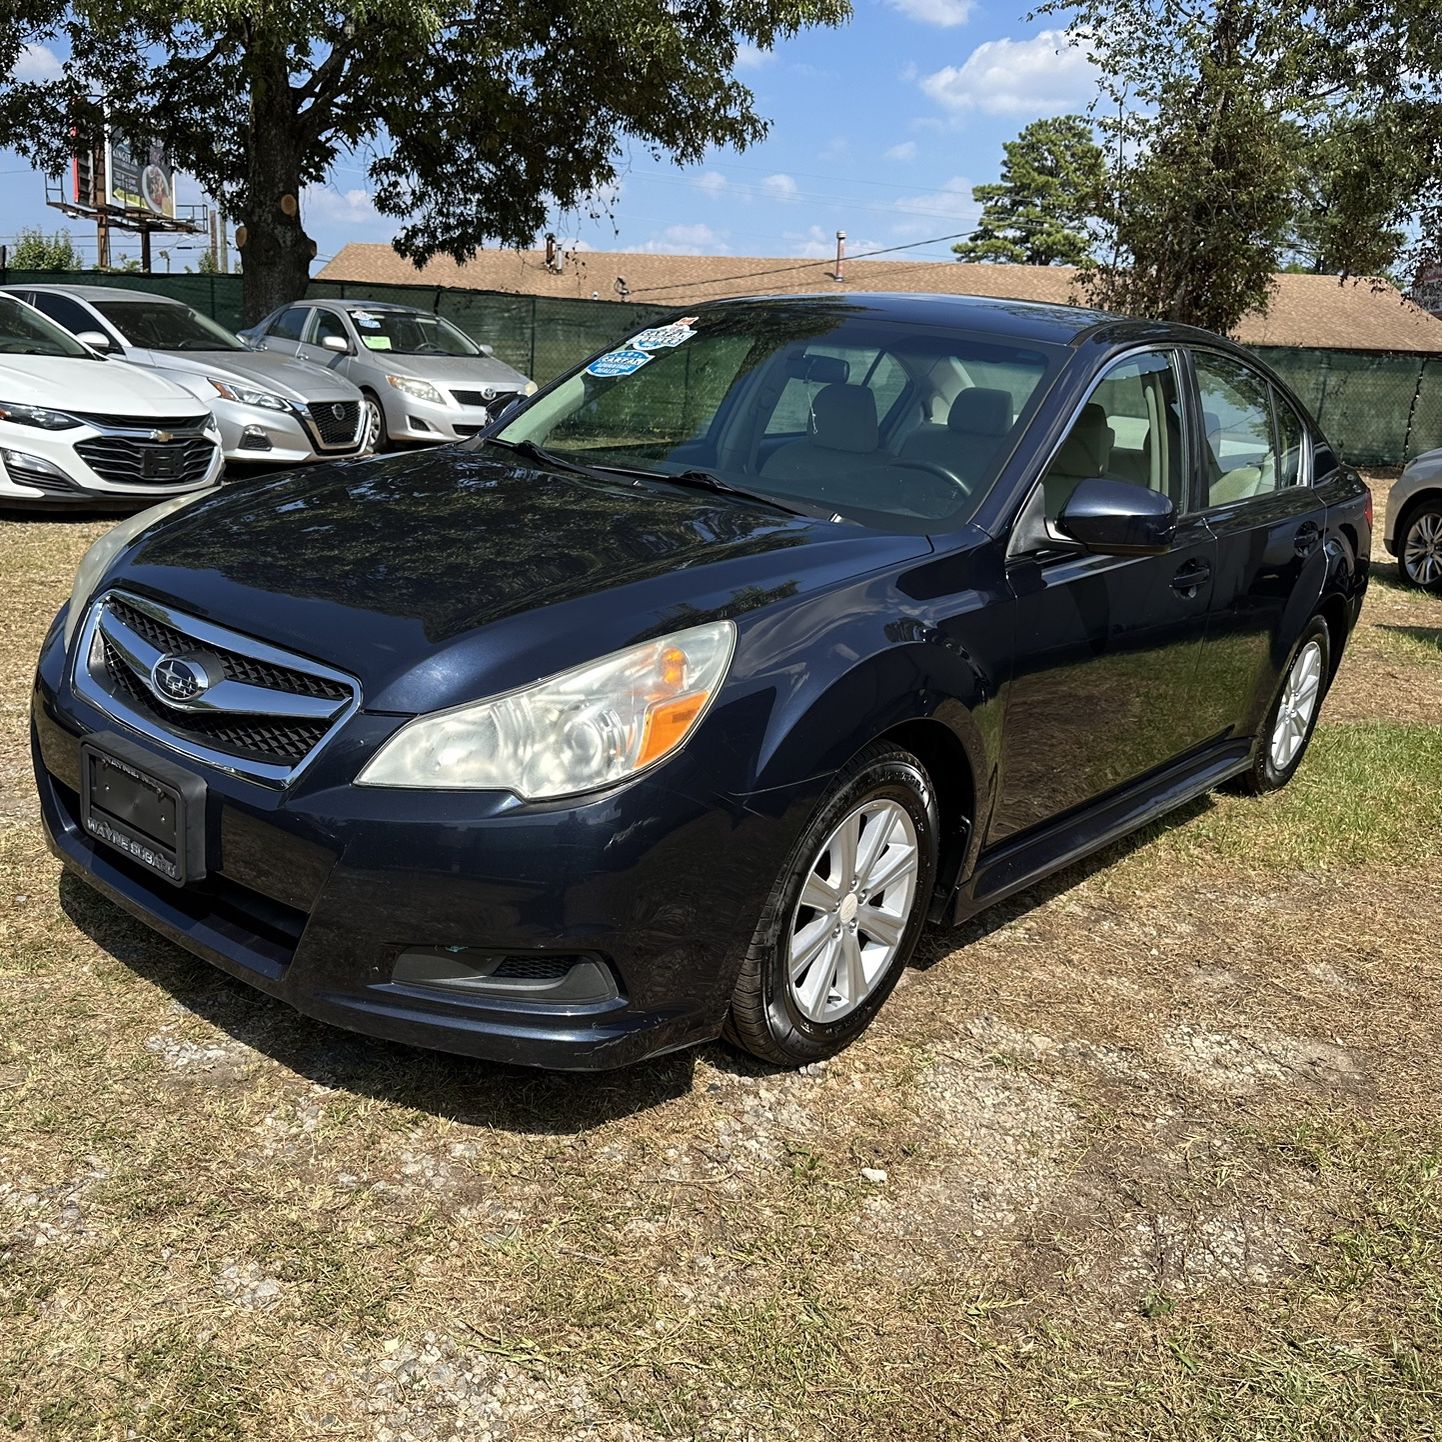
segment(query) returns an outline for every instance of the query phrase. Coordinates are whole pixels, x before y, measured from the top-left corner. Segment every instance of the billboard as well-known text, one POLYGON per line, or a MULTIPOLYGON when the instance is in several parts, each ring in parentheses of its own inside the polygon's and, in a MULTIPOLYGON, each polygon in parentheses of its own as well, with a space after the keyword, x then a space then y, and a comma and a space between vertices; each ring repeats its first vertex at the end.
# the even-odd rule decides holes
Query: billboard
POLYGON ((158 144, 133 142, 117 132, 109 131, 106 138, 105 155, 105 191, 99 203, 112 208, 146 212, 172 221, 176 216, 174 169, 158 144))

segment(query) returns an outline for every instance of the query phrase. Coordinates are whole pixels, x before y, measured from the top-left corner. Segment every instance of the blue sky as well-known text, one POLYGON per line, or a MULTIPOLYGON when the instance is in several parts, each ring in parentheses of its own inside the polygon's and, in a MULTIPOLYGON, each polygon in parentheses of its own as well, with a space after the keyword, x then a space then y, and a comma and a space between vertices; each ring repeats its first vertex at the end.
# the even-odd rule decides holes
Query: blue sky
MULTIPOLYGON (((1010 0, 853 0, 856 15, 844 29, 805 32, 768 55, 745 51, 739 71, 773 126, 768 140, 743 153, 718 151, 697 167, 660 166, 639 148, 626 165, 607 217, 557 216, 555 230, 562 239, 591 249, 780 256, 832 255, 836 229, 846 230, 849 255, 963 231, 976 221, 971 186, 997 177, 1004 141, 1037 116, 1083 109, 1095 94, 1095 77, 1053 26, 1025 21, 1025 8, 1010 0)), ((361 166, 341 165, 327 186, 306 193, 305 220, 325 259, 349 241, 387 241, 393 226, 373 210, 361 166)), ((69 225, 83 251, 93 254, 94 232, 45 208, 42 181, 17 157, 0 151, 0 240, 11 240, 21 227, 69 225)), ((21 63, 39 77, 55 66, 54 56, 32 50, 21 63)), ((907 259, 950 259, 947 243, 908 251, 907 259)), ((196 262, 182 240, 170 258, 176 271, 196 262)), ((198 192, 181 181, 179 199, 199 199, 198 192)), ((163 271, 165 242, 158 238, 156 268, 163 271)))

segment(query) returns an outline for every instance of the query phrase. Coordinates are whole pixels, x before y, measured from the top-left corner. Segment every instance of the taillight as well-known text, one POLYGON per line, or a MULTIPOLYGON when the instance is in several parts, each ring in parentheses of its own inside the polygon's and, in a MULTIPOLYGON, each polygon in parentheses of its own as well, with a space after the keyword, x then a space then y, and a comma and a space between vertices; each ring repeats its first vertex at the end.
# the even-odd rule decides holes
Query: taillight
POLYGON ((1364 486, 1364 515, 1368 528, 1372 528, 1374 516, 1374 500, 1370 487, 1364 486))

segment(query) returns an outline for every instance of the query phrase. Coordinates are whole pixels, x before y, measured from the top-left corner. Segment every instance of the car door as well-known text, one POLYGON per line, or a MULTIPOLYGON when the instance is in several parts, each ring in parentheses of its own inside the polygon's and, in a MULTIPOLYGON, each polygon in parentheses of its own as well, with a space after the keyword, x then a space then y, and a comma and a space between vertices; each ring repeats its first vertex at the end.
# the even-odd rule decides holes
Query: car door
POLYGON ((283 310, 267 323, 261 338, 261 345, 263 349, 285 355, 297 355, 300 349, 302 336, 309 318, 309 307, 292 306, 283 310))
POLYGON ((39 310, 73 335, 96 333, 106 336, 111 343, 109 353, 118 356, 126 353, 127 348, 115 328, 88 307, 72 297, 55 292, 38 291, 26 297, 39 310))
POLYGON ((1111 363, 1094 384, 1023 508, 1008 551, 1008 581, 1016 599, 1014 670, 1005 690, 999 784, 986 842, 991 845, 1058 818, 1182 757, 1207 739, 1195 711, 1195 682, 1211 594, 1216 541, 1196 508, 1195 453, 1189 428, 1184 359, 1177 348, 1160 348, 1132 353, 1111 363), (1163 555, 1122 557, 1083 553, 1055 529, 1055 521, 1077 483, 1097 476, 1146 486, 1170 496, 1179 511, 1175 542, 1163 555))
POLYGON ((1190 357, 1200 429, 1206 522, 1218 541, 1217 569, 1200 669, 1199 711, 1214 734, 1249 736, 1259 727, 1288 655, 1321 594, 1327 564, 1324 549, 1326 508, 1312 487, 1311 449, 1303 419, 1263 372, 1230 353, 1193 347, 1190 357))
POLYGON ((312 306, 308 324, 303 333, 297 352, 300 358, 337 371, 343 375, 347 374, 355 342, 349 333, 340 314, 325 306, 312 306), (344 342, 348 349, 341 351, 325 346, 324 341, 328 338, 337 338, 344 342))

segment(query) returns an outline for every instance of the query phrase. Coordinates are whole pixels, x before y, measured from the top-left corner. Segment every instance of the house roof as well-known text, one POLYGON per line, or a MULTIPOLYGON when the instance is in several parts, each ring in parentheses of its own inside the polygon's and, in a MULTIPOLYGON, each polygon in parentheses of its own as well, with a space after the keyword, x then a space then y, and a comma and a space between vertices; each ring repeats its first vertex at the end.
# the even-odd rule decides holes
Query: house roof
MULTIPOLYGON (((385 244, 350 243, 316 275, 317 280, 380 285, 426 285, 577 299, 624 300, 679 307, 704 300, 747 295, 870 292, 970 295, 1065 304, 1082 302, 1074 268, 879 260, 846 260, 844 284, 836 280, 834 260, 581 251, 563 253, 558 271, 546 269, 544 251, 484 250, 464 264, 437 257, 419 269, 385 244)), ((1442 321, 1406 299, 1397 289, 1382 281, 1281 273, 1266 313, 1244 316, 1233 338, 1248 345, 1442 354, 1442 321)))

